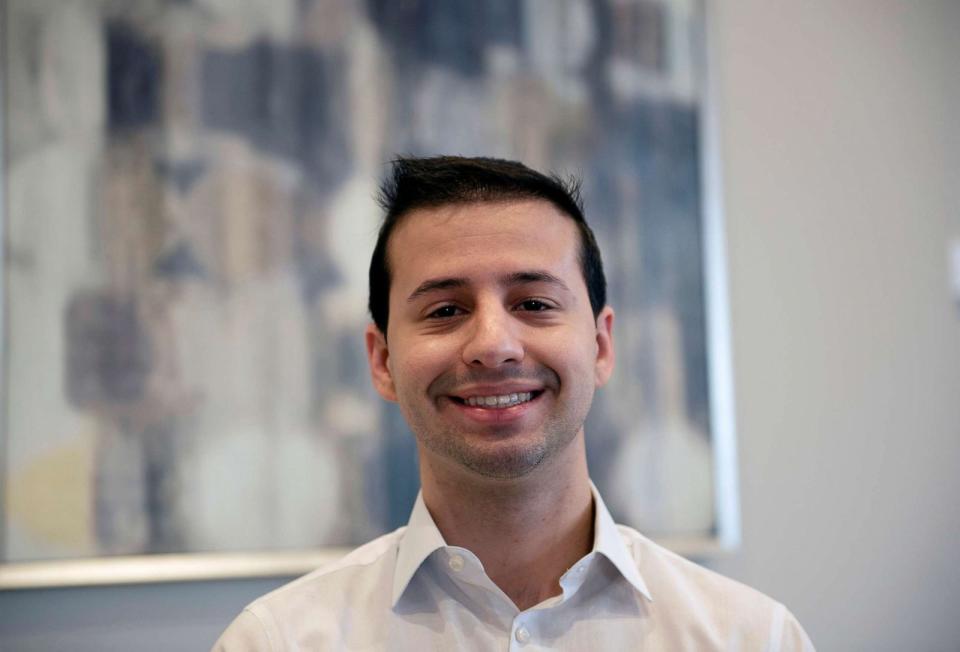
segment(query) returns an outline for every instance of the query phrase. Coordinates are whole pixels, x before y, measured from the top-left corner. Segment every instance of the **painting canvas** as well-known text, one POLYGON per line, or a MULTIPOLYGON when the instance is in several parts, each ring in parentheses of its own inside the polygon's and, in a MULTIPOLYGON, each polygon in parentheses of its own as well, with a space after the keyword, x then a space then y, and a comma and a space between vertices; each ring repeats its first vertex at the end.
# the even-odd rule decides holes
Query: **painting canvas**
POLYGON ((614 380, 598 395, 586 426, 591 473, 616 518, 655 538, 711 541, 718 531, 715 425, 712 421, 704 233, 702 9, 698 3, 645 0, 305 0, 8 1, 4 5, 4 406, 2 429, 2 562, 7 563, 170 553, 262 552, 357 544, 405 523, 418 488, 415 444, 396 407, 380 401, 369 383, 363 342, 367 265, 381 214, 372 199, 389 160, 397 154, 461 154, 517 158, 538 169, 582 176, 587 212, 605 257, 619 357, 614 380))

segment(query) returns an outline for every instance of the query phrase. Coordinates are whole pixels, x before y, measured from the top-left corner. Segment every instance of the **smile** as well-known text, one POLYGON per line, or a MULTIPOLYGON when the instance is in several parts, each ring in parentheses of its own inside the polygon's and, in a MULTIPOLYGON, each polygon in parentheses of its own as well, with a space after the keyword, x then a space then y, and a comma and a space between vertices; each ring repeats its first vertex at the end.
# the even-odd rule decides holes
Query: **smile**
POLYGON ((452 401, 466 407, 479 408, 483 410, 503 410, 528 403, 543 394, 543 390, 533 390, 528 392, 512 392, 501 394, 495 394, 480 396, 468 396, 464 397, 456 396, 449 396, 452 401))
POLYGON ((521 404, 530 401, 533 396, 534 392, 521 392, 491 396, 472 396, 462 400, 464 403, 472 407, 478 407, 490 409, 499 409, 506 408, 521 404))

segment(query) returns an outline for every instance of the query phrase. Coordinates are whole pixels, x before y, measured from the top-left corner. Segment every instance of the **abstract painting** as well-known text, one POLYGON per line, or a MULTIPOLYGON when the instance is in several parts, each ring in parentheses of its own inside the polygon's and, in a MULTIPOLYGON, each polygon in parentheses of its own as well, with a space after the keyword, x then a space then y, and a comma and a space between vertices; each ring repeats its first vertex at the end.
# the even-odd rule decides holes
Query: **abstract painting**
POLYGON ((2 563, 175 553, 265 552, 357 544, 405 523, 418 488, 415 444, 395 406, 382 403, 369 384, 363 340, 367 266, 381 215, 373 199, 390 159, 398 154, 487 155, 521 160, 540 170, 582 176, 587 213, 603 251, 616 323, 618 366, 612 383, 598 395, 586 427, 591 473, 616 517, 655 538, 712 541, 718 530, 704 242, 702 7, 697 2, 646 0, 237 0, 9 1, 4 4, 4 406, 2 429, 2 563))

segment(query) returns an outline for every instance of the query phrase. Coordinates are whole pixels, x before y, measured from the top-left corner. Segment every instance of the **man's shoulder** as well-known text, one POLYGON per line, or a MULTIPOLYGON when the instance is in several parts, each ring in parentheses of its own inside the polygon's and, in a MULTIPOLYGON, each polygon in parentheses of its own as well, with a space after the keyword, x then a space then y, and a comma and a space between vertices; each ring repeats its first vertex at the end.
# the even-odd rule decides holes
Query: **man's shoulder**
POLYGON ((354 549, 344 556, 278 588, 254 601, 248 608, 256 607, 277 610, 285 609, 304 601, 309 602, 313 607, 355 597, 357 591, 382 587, 386 576, 392 577, 398 544, 406 528, 402 527, 354 549))
POLYGON ((628 527, 619 525, 620 533, 630 548, 639 571, 652 597, 651 610, 679 625, 689 626, 693 624, 707 632, 727 636, 766 639, 772 632, 783 630, 785 634, 799 627, 791 613, 779 602, 757 590, 702 566, 654 542, 628 527))
POLYGON ((373 612, 388 609, 397 550, 405 528, 401 527, 355 549, 345 556, 282 586, 250 603, 223 634, 213 649, 224 650, 285 649, 303 636, 323 638, 341 630, 344 618, 356 617, 358 606, 373 612))

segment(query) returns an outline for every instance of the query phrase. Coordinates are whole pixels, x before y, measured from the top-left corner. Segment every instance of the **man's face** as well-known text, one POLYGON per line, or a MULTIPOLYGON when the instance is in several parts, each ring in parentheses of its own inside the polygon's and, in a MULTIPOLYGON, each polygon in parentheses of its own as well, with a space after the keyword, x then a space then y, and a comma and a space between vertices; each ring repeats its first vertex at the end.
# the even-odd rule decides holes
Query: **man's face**
POLYGON ((611 334, 613 314, 608 307, 594 320, 579 260, 580 242, 576 224, 547 201, 483 202, 416 210, 404 217, 390 238, 388 256, 392 274, 387 338, 371 325, 367 331, 367 344, 374 384, 385 399, 397 401, 418 442, 422 462, 450 463, 491 478, 516 478, 534 470, 579 437, 596 388, 608 381, 614 361, 611 334))

